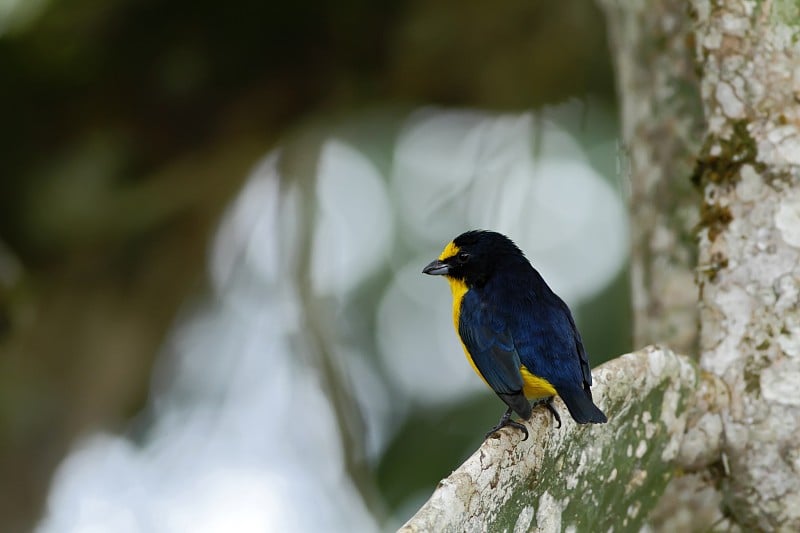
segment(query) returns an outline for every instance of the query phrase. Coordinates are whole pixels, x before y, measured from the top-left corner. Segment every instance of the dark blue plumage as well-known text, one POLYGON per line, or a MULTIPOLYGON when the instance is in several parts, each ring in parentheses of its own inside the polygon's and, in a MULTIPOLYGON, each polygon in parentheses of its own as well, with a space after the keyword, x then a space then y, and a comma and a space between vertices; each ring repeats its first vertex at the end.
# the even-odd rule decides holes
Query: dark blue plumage
POLYGON ((466 354, 476 371, 510 408, 493 431, 506 425, 525 428, 509 419, 512 410, 525 420, 531 415, 530 399, 543 400, 558 419, 558 414, 548 403, 556 393, 562 398, 574 420, 579 423, 606 423, 606 416, 593 403, 590 390, 592 379, 587 356, 569 308, 549 287, 513 242, 499 233, 487 231, 471 231, 461 235, 448 245, 439 257, 424 269, 424 273, 445 275, 450 283, 454 299, 453 318, 466 354))

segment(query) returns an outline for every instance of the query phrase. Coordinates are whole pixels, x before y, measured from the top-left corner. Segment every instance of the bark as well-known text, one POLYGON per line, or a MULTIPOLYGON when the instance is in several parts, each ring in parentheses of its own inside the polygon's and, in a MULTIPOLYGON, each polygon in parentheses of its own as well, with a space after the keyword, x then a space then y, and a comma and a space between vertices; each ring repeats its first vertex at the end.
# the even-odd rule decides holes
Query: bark
MULTIPOLYGON (((606 363, 593 372, 595 401, 609 416, 608 424, 578 426, 566 415, 562 428, 556 429, 546 409, 536 409, 529 425, 530 439, 521 442, 519 430, 503 429, 497 438, 488 438, 468 460, 438 486, 430 500, 400 529, 404 533, 435 531, 605 531, 621 527, 630 531, 641 526, 672 473, 672 462, 677 458, 687 420, 703 396, 695 394, 700 380, 698 370, 691 360, 663 348, 651 347, 606 363)), ((565 406, 556 399, 556 408, 566 414, 565 406)))
POLYGON ((795 2, 698 1, 693 3, 696 20, 696 56, 700 71, 703 106, 708 126, 696 174, 703 196, 703 216, 699 238, 701 326, 701 367, 721 377, 730 390, 731 408, 722 412, 723 452, 728 471, 722 481, 729 512, 742 527, 766 530, 800 530, 800 320, 800 107, 800 8, 795 2))
MULTIPOLYGON (((694 281, 697 262, 696 227, 700 219, 700 196, 689 180, 701 145, 704 127, 699 79, 694 56, 694 22, 686 3, 680 0, 630 1, 600 0, 609 27, 610 49, 614 62, 620 106, 622 141, 629 164, 622 169, 630 180, 631 245, 631 279, 633 311, 634 347, 659 341, 682 353, 698 354, 698 291, 694 281)), ((700 471, 671 481, 652 516, 652 527, 661 531, 700 530, 723 519, 719 509, 722 498, 717 486, 717 478, 701 470, 720 457, 709 457, 708 450, 720 448, 712 446, 704 451, 698 444, 719 439, 722 424, 718 416, 701 412, 689 419, 692 424, 701 423, 702 429, 692 432, 686 453, 688 465, 700 471)))
MULTIPOLYGON (((693 152, 697 143, 693 133, 702 117, 703 136, 692 178, 701 194, 699 225, 697 278, 701 313, 699 354, 702 367, 723 379, 730 392, 731 408, 699 414, 691 420, 683 446, 694 448, 683 457, 684 467, 695 470, 704 488, 719 487, 723 512, 744 528, 800 530, 800 455, 797 451, 800 392, 789 384, 800 382, 797 299, 800 219, 800 199, 798 195, 800 63, 798 48, 798 6, 792 2, 698 1, 689 6, 672 1, 618 3, 605 0, 622 104, 625 143, 630 143, 634 226, 645 238, 634 239, 634 286, 637 297, 637 332, 660 332, 659 342, 680 343, 685 336, 672 336, 671 325, 689 323, 689 311, 679 304, 655 307, 678 314, 658 325, 658 316, 646 312, 686 275, 682 262, 667 263, 646 234, 667 236, 660 240, 671 245, 682 220, 681 209, 636 193, 664 187, 667 200, 673 187, 686 188, 689 173, 662 159, 640 155, 693 152), (724 453, 717 457, 689 443, 715 439, 709 435, 720 435, 724 453), (690 106, 668 105, 687 101, 687 95, 699 95, 703 113, 691 113, 690 106), (673 278, 675 285, 651 281, 673 278), (647 134, 651 131, 664 131, 663 138, 647 134)), ((675 491, 665 506, 673 511, 683 503, 675 491)))

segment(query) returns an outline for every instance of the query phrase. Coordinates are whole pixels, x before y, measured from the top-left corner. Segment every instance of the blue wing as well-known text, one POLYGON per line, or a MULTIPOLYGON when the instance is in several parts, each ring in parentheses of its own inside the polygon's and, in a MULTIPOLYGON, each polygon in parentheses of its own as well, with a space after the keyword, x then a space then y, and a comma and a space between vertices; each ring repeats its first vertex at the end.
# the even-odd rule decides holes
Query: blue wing
POLYGON ((459 335, 476 367, 490 387, 497 393, 503 395, 520 393, 523 388, 523 381, 520 371, 521 362, 505 317, 496 309, 492 308, 488 302, 482 301, 475 291, 468 291, 462 300, 458 327, 459 335))
POLYGON ((546 290, 518 299, 518 311, 513 318, 513 323, 510 328, 521 363, 535 375, 545 378, 558 389, 562 387, 590 386, 592 379, 587 356, 580 336, 568 306, 553 291, 546 290))
POLYGON ((601 423, 607 420, 605 414, 593 403, 590 390, 592 380, 589 364, 582 341, 568 306, 554 294, 534 270, 539 281, 518 280, 467 292, 462 300, 459 318, 459 334, 476 367, 488 384, 505 402, 524 418, 530 415, 530 406, 523 393, 524 382, 520 370, 522 365, 534 375, 544 379, 552 385, 567 406, 573 418, 579 423, 601 423))

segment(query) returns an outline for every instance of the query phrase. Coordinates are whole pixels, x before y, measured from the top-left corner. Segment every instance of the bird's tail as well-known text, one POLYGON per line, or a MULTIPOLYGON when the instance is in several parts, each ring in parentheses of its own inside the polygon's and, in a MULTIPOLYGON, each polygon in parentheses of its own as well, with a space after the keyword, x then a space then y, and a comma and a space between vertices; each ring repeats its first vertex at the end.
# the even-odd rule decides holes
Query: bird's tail
POLYGON ((594 423, 603 423, 607 422, 607 417, 593 402, 591 392, 587 389, 576 387, 564 390, 558 390, 559 395, 566 405, 573 419, 579 424, 594 423))

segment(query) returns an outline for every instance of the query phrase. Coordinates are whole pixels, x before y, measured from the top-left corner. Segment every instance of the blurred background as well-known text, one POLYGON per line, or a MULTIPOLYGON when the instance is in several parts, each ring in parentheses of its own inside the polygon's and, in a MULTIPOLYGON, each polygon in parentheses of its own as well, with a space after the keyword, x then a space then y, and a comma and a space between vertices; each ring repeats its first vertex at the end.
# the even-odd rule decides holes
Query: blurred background
POLYGON ((573 308, 593 365, 630 350, 625 185, 618 177, 617 116, 603 17, 594 4, 584 0, 325 2, 98 0, 0 0, 0 169, 0 531, 58 531, 371 531, 398 528, 476 447, 504 409, 467 365, 452 330, 448 284, 419 272, 455 235, 472 228, 496 229, 513 237, 553 287, 573 308))

